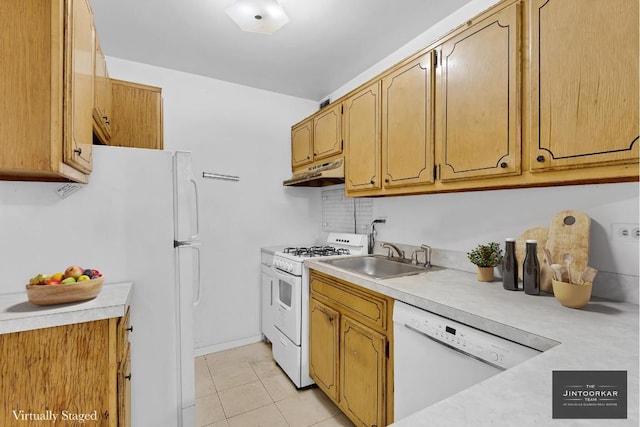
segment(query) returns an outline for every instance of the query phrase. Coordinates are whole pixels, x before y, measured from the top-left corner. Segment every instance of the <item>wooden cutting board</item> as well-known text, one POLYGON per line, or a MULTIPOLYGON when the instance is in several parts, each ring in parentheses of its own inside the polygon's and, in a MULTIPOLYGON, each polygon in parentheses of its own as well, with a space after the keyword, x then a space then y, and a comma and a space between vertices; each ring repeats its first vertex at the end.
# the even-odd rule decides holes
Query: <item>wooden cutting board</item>
POLYGON ((563 258, 565 254, 570 254, 573 259, 570 267, 572 281, 576 280, 588 264, 590 233, 590 219, 585 213, 574 210, 566 210, 558 213, 553 217, 550 225, 546 247, 553 259, 553 263, 560 264, 567 267, 567 265, 563 258))
POLYGON ((520 280, 522 280, 522 267, 526 252, 525 243, 526 245, 526 240, 537 240, 537 252, 538 260, 541 266, 543 265, 544 253, 544 249, 547 242, 548 234, 548 229, 545 227, 533 227, 524 231, 522 235, 516 239, 516 257, 518 264, 518 275, 520 280))

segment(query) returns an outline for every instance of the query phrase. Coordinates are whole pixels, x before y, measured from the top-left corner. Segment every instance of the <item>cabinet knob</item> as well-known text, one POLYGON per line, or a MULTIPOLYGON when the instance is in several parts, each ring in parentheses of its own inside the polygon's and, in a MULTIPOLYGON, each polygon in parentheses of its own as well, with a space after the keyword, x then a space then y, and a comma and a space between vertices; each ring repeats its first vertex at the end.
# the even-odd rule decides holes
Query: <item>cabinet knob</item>
POLYGON ((389 183, 389 179, 385 179, 385 181, 384 179, 385 183, 389 183))
POLYGON ((371 180, 370 183, 370 184, 374 185, 372 184, 375 184, 375 180, 371 180))
POLYGON ((72 151, 78 155, 81 155, 82 153, 82 148, 78 148, 76 149, 75 149, 72 151))
POLYGON ((507 166, 508 166, 506 162, 502 162, 501 164, 500 162, 500 167, 503 168, 507 168, 507 166))
POLYGON ((536 161, 541 163, 545 161, 545 157, 543 155, 539 155, 538 157, 537 155, 536 161))

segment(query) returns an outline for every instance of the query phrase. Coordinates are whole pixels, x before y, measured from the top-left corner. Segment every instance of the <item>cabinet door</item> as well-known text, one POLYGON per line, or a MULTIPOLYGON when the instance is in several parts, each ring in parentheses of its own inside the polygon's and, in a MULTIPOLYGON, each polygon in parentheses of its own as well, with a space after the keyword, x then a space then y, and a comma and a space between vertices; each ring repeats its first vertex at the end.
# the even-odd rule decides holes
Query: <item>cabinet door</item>
POLYGON ((92 12, 87 0, 68 0, 66 13, 68 21, 65 46, 66 61, 65 82, 65 122, 64 162, 83 172, 92 172, 93 120, 92 115, 94 99, 94 72, 95 38, 92 12))
POLYGON ((532 6, 532 129, 531 166, 533 170, 579 167, 590 164, 612 164, 638 161, 639 109, 638 105, 639 83, 639 51, 638 0, 535 0, 532 6))
POLYGON ((440 50, 441 66, 438 76, 438 84, 436 120, 436 144, 440 166, 440 177, 442 181, 447 181, 519 174, 521 169, 520 106, 519 87, 520 71, 520 37, 519 33, 520 5, 515 4, 481 21, 444 43, 440 50))
POLYGON ((94 69, 95 73, 94 84, 94 92, 95 92, 93 113, 94 127, 95 132, 99 140, 104 144, 108 144, 111 136, 110 124, 111 118, 111 82, 109 78, 106 60, 100 46, 97 36, 96 35, 95 46, 95 64, 94 69))
POLYGON ((343 315, 342 319, 341 346, 340 378, 341 382, 341 407, 352 420, 358 420, 357 424, 365 426, 386 426, 385 417, 386 361, 386 338, 381 334, 343 315))
POLYGON ((313 135, 312 120, 310 119, 293 127, 291 131, 291 147, 292 159, 291 157, 292 168, 296 168, 311 163, 313 160, 313 135))
POLYGON ((118 375, 118 427, 131 427, 131 367, 130 350, 127 346, 127 352, 124 359, 122 360, 118 375))
POLYGON ((325 158, 342 152, 342 135, 341 122, 342 124, 341 104, 337 104, 329 108, 315 117, 313 123, 313 134, 314 160, 325 158))
POLYGON ((112 135, 111 144, 117 146, 163 150, 163 116, 161 88, 135 83, 118 80, 112 80, 112 113, 113 119, 111 125, 112 135))
POLYGON ((380 169, 381 165, 380 120, 380 82, 376 82, 364 88, 344 101, 343 108, 345 155, 346 166, 345 173, 345 184, 347 193, 362 190, 381 189, 380 169))
POLYGON ((431 51, 394 71, 382 79, 382 150, 384 187, 396 187, 434 183, 433 170, 434 160, 432 115, 433 63, 433 52, 431 51))
POLYGON ((338 372, 339 350, 339 326, 340 318, 339 313, 331 308, 312 297, 310 301, 309 336, 309 368, 310 376, 326 394, 338 403, 338 372))

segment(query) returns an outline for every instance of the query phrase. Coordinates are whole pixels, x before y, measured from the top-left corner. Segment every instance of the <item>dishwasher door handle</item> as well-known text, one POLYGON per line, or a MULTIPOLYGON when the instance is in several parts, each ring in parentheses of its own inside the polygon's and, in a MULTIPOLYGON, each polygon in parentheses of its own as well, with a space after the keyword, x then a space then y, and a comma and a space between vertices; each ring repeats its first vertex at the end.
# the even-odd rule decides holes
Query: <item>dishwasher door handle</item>
POLYGON ((479 357, 463 350, 453 346, 426 333, 407 324, 403 324, 403 326, 414 332, 418 334, 450 349, 466 356, 474 359, 494 368, 504 371, 507 370, 503 367, 495 364, 485 359, 479 357))

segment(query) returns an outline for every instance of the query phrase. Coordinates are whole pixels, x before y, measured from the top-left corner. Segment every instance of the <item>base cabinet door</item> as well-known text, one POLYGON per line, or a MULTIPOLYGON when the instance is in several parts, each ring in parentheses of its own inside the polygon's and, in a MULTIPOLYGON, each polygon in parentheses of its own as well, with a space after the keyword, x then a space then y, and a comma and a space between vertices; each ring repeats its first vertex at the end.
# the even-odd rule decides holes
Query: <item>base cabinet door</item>
POLYGON ((310 287, 309 366, 310 376, 324 393, 333 401, 357 427, 385 426, 393 422, 393 364, 392 329, 391 325, 393 300, 375 292, 311 269, 310 276, 310 287))
POLYGON ((532 4, 532 126, 531 169, 536 170, 579 168, 592 164, 601 165, 623 163, 637 163, 639 158, 639 28, 638 24, 639 2, 635 0, 534 0, 532 4))
POLYGON ((338 367, 339 345, 339 331, 340 317, 339 313, 326 305, 311 297, 310 302, 310 319, 309 366, 310 374, 314 379, 318 385, 328 396, 337 401, 338 397, 338 367))
POLYGON ((367 426, 385 426, 385 397, 386 383, 385 379, 386 369, 386 337, 344 315, 341 322, 340 346, 342 350, 340 363, 341 407, 350 418, 358 420, 358 425, 367 426))

